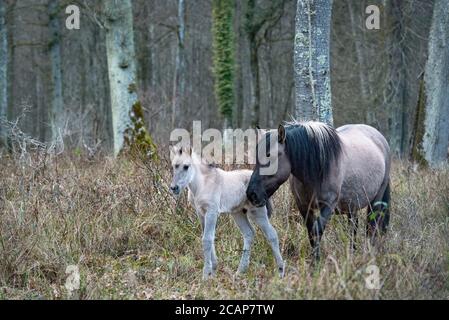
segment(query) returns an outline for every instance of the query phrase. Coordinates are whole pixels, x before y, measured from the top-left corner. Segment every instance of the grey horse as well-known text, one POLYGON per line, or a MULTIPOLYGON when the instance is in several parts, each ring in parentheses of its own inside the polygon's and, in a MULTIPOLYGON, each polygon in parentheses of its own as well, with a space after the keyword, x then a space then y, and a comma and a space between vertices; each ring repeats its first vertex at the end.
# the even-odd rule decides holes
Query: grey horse
POLYGON ((254 171, 247 189, 247 197, 254 206, 264 206, 268 198, 286 181, 290 178, 290 185, 297 205, 306 225, 315 260, 320 260, 320 242, 327 223, 334 212, 347 214, 351 228, 351 244, 355 248, 354 239, 357 232, 357 224, 356 213, 363 208, 367 208, 367 234, 373 241, 377 233, 384 233, 389 223, 390 215, 389 209, 390 197, 390 169, 391 161, 389 145, 383 135, 373 127, 361 124, 341 126, 337 129, 320 122, 293 122, 286 125, 280 125, 277 131, 265 133, 265 138, 258 142, 258 150, 264 142, 265 157, 277 162, 277 172, 266 176, 260 173, 261 165, 259 151, 254 171), (319 214, 315 216, 315 210, 319 210, 319 214))

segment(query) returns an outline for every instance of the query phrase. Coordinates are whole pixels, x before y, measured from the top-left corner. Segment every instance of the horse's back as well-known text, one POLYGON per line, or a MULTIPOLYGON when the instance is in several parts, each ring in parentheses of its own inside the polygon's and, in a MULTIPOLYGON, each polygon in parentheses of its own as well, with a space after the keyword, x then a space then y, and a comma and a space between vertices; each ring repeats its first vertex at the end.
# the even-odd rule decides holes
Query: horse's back
POLYGON ((346 137, 356 142, 362 143, 366 143, 367 139, 375 144, 383 154, 387 157, 389 157, 390 151, 389 145, 387 141, 383 135, 378 130, 371 126, 363 124, 351 124, 342 126, 336 129, 340 137, 344 139, 346 137))
POLYGON ((353 205, 356 204, 360 208, 366 207, 378 194, 380 190, 384 185, 389 176, 390 166, 390 149, 388 143, 383 135, 377 130, 371 126, 360 124, 354 125, 346 125, 338 128, 337 131, 342 142, 343 152, 341 163, 341 169, 343 173, 343 181, 341 191, 341 198, 344 203, 353 205))

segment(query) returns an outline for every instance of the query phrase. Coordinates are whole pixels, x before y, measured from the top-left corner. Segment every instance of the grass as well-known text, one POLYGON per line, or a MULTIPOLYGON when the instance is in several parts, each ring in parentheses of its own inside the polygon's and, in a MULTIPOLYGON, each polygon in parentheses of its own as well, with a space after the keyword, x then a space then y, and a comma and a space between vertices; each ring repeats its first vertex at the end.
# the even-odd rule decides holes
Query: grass
POLYGON ((344 216, 333 216, 324 236, 322 266, 318 271, 310 267, 310 248, 305 230, 287 186, 283 186, 275 195, 273 223, 279 234, 282 254, 287 264, 286 278, 278 280, 274 260, 268 245, 259 231, 254 243, 249 273, 243 277, 235 277, 242 246, 242 239, 233 221, 226 214, 219 218, 216 243, 219 265, 217 277, 207 282, 201 281, 202 267, 201 230, 195 214, 187 204, 185 193, 178 202, 167 192, 170 173, 166 160, 153 164, 122 157, 116 160, 105 157, 89 160, 81 155, 44 159, 36 154, 25 162, 2 155, 0 162, 0 299, 317 299, 449 299, 448 267, 449 263, 449 169, 434 171, 427 169, 416 170, 406 163, 395 162, 392 175, 392 209, 391 227, 378 251, 368 247, 364 234, 365 213, 361 213, 358 249, 353 255, 350 250, 347 220, 344 216), (74 264, 80 269, 81 287, 70 295, 65 286, 67 276, 66 267, 74 264), (380 272, 381 290, 371 290, 366 287, 367 268, 370 264, 377 266, 380 272))

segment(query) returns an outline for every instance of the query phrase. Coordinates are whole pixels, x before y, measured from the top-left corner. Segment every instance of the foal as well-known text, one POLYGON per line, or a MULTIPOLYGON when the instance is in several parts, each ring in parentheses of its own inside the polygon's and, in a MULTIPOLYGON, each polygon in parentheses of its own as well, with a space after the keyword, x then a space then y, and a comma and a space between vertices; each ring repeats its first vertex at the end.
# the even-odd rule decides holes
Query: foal
POLYGON ((251 176, 252 170, 243 170, 225 171, 202 162, 200 157, 189 148, 175 146, 170 148, 173 172, 173 179, 170 188, 175 195, 179 195, 184 188, 188 187, 188 199, 194 208, 200 220, 203 232, 202 238, 204 258, 203 279, 207 279, 215 274, 217 266, 217 260, 214 243, 216 226, 218 215, 222 213, 230 213, 242 233, 244 240, 243 251, 237 272, 241 274, 247 271, 249 263, 251 246, 255 233, 249 221, 248 217, 261 228, 272 249, 277 264, 280 277, 284 276, 284 263, 280 253, 279 244, 277 233, 269 221, 271 207, 269 203, 265 206, 259 208, 251 205, 247 200, 245 192, 251 176))

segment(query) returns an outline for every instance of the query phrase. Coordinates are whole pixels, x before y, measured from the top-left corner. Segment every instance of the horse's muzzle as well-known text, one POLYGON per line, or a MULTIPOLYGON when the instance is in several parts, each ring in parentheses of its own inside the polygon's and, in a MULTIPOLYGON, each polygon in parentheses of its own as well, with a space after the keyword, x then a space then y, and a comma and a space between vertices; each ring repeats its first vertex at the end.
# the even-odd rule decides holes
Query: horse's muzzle
POLYGON ((258 197, 256 193, 254 192, 252 192, 247 195, 248 199, 253 206, 258 207, 264 207, 266 205, 266 201, 262 199, 258 199, 258 197))

